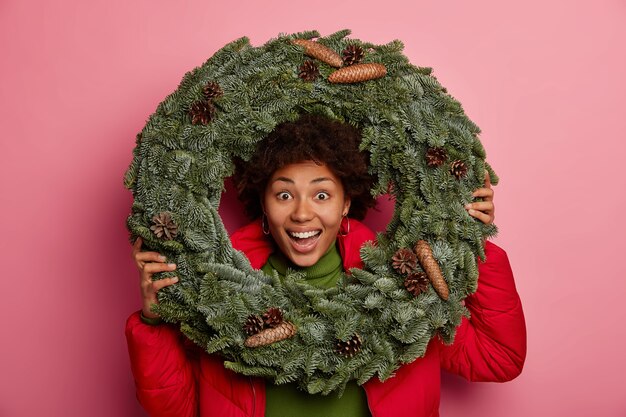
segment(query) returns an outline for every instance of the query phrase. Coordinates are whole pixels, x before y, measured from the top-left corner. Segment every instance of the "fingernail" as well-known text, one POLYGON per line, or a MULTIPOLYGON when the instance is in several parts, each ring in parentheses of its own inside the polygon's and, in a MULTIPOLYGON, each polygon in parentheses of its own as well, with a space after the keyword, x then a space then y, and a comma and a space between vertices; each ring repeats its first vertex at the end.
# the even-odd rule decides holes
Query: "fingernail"
POLYGON ((169 266, 167 267, 172 268, 176 268, 176 264, 172 263, 171 263, 167 265, 169 266))
POLYGON ((471 209, 470 210, 469 208, 468 213, 471 215, 475 214, 475 210, 471 209))
POLYGON ((470 204, 466 204, 464 207, 464 208, 469 209, 471 208, 471 205, 470 204))
POLYGON ((179 278, 177 277, 173 277, 172 280, 172 282, 176 283, 177 281, 178 283, 179 278))
POLYGON ((162 263, 163 262, 166 260, 166 257, 162 255, 160 257, 159 255, 159 259, 162 263))

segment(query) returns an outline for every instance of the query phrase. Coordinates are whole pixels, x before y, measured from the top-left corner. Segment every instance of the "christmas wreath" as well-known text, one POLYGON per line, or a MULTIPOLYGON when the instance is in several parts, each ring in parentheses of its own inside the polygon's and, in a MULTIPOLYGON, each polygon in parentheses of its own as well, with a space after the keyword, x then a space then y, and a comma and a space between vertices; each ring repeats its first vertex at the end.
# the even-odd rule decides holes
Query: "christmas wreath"
POLYGON ((183 334, 209 353, 223 355, 226 367, 242 374, 270 378, 277 384, 295 382, 309 393, 341 392, 349 379, 361 384, 374 376, 387 380, 398 367, 424 355, 428 342, 437 335, 450 344, 463 316, 469 314, 461 301, 477 289, 477 257, 484 257, 483 240, 496 233, 495 225, 485 225, 469 216, 463 207, 483 183, 486 169, 497 184, 497 178, 485 160, 485 152, 477 136, 480 131, 432 74, 430 68, 412 66, 401 52, 404 47, 400 41, 377 45, 350 38, 348 29, 323 38, 314 31, 279 36, 260 47, 253 47, 245 37, 226 45, 199 67, 186 74, 177 90, 162 102, 137 137, 134 158, 125 176, 125 186, 133 191, 134 201, 127 224, 133 238, 140 235, 149 249, 159 251, 176 263, 179 283, 160 291, 157 311, 166 322, 178 323, 183 334), (364 268, 343 276, 335 288, 324 290, 311 286, 296 272, 283 279, 253 269, 243 254, 233 249, 218 210, 225 179, 234 173, 234 157, 249 160, 257 144, 281 122, 296 120, 301 113, 315 113, 359 127, 362 133, 361 151, 370 153, 370 171, 376 179, 372 195, 392 194, 396 208, 385 232, 360 250, 364 268))

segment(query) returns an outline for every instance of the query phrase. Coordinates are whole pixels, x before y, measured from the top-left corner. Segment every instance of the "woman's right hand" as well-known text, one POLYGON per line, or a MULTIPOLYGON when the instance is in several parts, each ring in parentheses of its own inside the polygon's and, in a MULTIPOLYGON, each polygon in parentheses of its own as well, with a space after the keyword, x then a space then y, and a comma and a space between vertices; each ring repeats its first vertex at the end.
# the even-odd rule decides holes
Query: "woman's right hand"
POLYGON ((176 265, 165 263, 166 258, 157 252, 141 252, 142 240, 139 236, 133 244, 132 256, 140 273, 140 285, 143 304, 142 313, 146 318, 156 318, 160 316, 151 311, 151 306, 158 303, 157 292, 164 287, 172 285, 178 282, 178 277, 170 277, 155 281, 152 278, 153 274, 160 272, 169 272, 176 269, 176 265))

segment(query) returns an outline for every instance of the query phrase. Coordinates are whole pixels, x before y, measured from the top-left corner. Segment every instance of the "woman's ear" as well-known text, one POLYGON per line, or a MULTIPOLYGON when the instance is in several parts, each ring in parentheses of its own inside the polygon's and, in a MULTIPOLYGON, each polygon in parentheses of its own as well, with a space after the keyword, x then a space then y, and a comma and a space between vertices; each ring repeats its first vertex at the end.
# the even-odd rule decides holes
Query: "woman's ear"
POLYGON ((350 207, 351 203, 351 200, 349 196, 345 196, 344 199, 344 207, 342 212, 342 216, 345 217, 349 212, 350 207))

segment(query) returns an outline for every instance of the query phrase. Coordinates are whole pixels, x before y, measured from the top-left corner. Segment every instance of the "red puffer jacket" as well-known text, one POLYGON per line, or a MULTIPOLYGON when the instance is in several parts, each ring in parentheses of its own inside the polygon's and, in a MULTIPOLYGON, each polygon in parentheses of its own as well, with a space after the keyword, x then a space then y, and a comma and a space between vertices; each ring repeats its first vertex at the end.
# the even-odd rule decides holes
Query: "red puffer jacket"
MULTIPOLYGON (((506 253, 496 245, 486 241, 486 263, 479 262, 479 290, 465 300, 472 319, 463 319, 452 345, 446 346, 437 338, 431 340, 424 357, 400 368, 393 377, 383 383, 375 378, 364 384, 369 407, 373 417, 409 416, 426 417, 438 417, 440 393, 440 368, 444 369, 472 381, 509 381, 520 374, 526 357, 526 331, 522 308, 506 253)), ((265 409, 265 382, 261 379, 246 377, 225 369, 219 356, 200 352, 172 325, 151 326, 141 323, 138 311, 127 320, 126 329, 129 353, 139 401, 152 417, 263 417, 265 409)), ((259 223, 252 223, 236 232, 231 238, 234 247, 244 252, 254 268, 260 268, 266 261, 273 248, 262 232, 259 223)), ((351 219, 351 230, 347 237, 337 236, 345 269, 362 266, 358 252, 363 242, 374 238, 374 234, 361 224, 351 219)))

